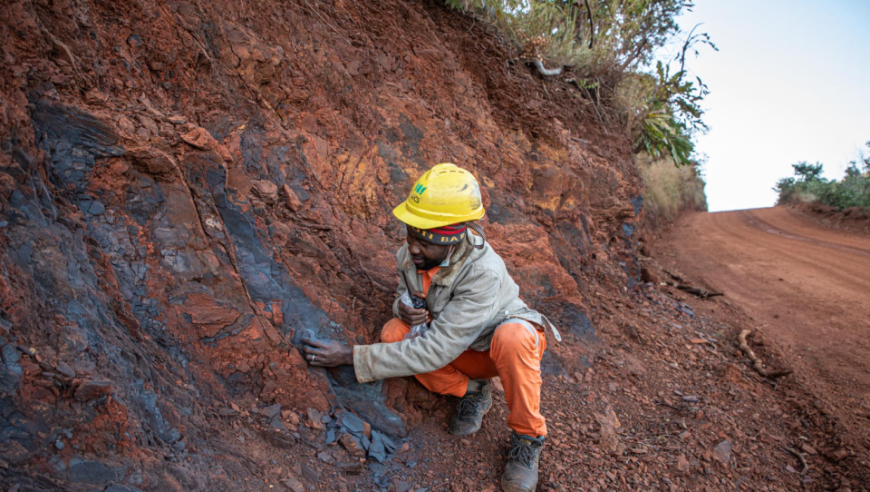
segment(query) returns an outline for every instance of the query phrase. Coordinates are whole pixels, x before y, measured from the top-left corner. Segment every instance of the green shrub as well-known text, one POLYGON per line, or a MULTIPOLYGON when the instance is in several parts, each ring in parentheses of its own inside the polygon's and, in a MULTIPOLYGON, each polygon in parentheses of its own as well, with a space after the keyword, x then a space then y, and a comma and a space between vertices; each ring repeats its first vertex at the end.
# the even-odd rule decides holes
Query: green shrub
MULTIPOLYGON (((858 168, 857 162, 852 161, 846 171, 846 175, 841 181, 829 180, 821 177, 823 166, 820 162, 814 165, 802 162, 793 165, 795 177, 781 178, 773 188, 778 194, 778 204, 784 204, 802 202, 815 202, 835 207, 841 210, 853 207, 861 207, 870 209, 870 157, 861 156, 863 171, 858 168)), ((866 146, 870 149, 870 141, 866 146)))

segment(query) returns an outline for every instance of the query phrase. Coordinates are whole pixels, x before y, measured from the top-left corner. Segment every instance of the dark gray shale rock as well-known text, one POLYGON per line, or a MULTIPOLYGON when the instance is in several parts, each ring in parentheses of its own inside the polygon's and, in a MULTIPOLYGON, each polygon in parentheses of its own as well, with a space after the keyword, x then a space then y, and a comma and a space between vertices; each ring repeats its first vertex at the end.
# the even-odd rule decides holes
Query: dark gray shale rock
MULTIPOLYGON (((93 196, 90 185, 98 159, 119 158, 131 161, 142 158, 128 153, 110 127, 83 110, 40 99, 33 101, 33 123, 40 148, 45 152, 47 175, 55 195, 32 168, 25 177, 36 193, 14 192, 5 218, 9 258, 33 280, 33 290, 49 309, 67 319, 52 336, 59 357, 93 367, 98 357, 106 360, 102 366, 115 368, 110 381, 86 380, 79 387, 74 399, 80 406, 79 423, 94 417, 93 405, 105 405, 109 398, 126 408, 140 425, 118 434, 116 441, 132 440, 172 445, 185 440, 179 425, 199 406, 195 391, 179 391, 169 379, 185 380, 190 349, 164 334, 166 304, 153 297, 153 282, 162 281, 171 304, 181 304, 191 292, 209 292, 218 298, 223 291, 211 288, 203 279, 214 278, 216 283, 227 275, 210 267, 199 251, 208 246, 193 225, 202 227, 214 255, 237 271, 249 299, 234 299, 235 305, 282 300, 283 325, 279 327, 287 348, 298 344, 298 333, 306 329, 319 338, 343 339, 344 331, 306 297, 284 266, 273 257, 273 249, 255 227, 256 217, 244 197, 226 188, 226 169, 214 152, 188 152, 180 163, 181 176, 168 171, 156 176, 138 173, 127 190, 117 190, 126 197, 125 209, 108 212, 101 196, 93 196), (115 299, 104 288, 106 280, 99 262, 111 262, 114 285, 122 299, 115 299), (140 229, 145 229, 158 248, 152 252, 140 241, 140 229), (143 336, 155 340, 165 353, 158 355, 142 344, 143 336), (82 222, 69 218, 69 210, 79 210, 82 222), (127 214, 135 225, 119 220, 119 213, 127 214), (154 254, 162 270, 155 270, 154 254)), ((19 413, 9 395, 17 389, 22 375, 19 348, 4 343, 0 373, 0 445, 11 451, 3 454, 6 461, 26 461, 43 446, 66 447, 55 438, 43 444, 40 433, 54 436, 42 422, 19 413)), ((347 407, 370 421, 373 428, 391 436, 405 435, 404 421, 386 406, 380 383, 359 385, 345 367, 331 372, 311 368, 312 372, 327 380, 335 405, 347 407)), ((114 464, 83 460, 60 470, 58 476, 72 483, 121 483, 128 473, 114 464)), ((243 313, 231 326, 196 343, 214 344, 251 323, 253 314, 243 313)), ((251 379, 225 380, 230 392, 250 392, 251 379)), ((250 166, 257 164, 258 154, 250 154, 250 166)))

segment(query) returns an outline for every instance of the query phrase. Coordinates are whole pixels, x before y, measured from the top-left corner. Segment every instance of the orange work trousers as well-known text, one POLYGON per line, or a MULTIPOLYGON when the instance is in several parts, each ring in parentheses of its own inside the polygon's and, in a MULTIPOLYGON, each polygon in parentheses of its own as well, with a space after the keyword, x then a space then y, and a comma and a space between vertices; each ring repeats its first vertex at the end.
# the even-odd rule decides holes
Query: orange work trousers
MULTIPOLYGON (((545 334, 537 330, 529 323, 516 321, 503 323, 496 328, 490 350, 482 352, 467 350, 445 367, 432 372, 415 376, 421 384, 432 392, 460 397, 464 396, 467 390, 469 379, 486 379, 499 376, 504 389, 509 411, 508 426, 519 434, 537 437, 546 436, 546 421, 540 412, 540 398, 542 382, 541 371, 541 361, 546 345, 545 334)), ((409 325, 397 317, 386 323, 381 332, 381 342, 392 343, 402 341, 410 329, 409 325)))

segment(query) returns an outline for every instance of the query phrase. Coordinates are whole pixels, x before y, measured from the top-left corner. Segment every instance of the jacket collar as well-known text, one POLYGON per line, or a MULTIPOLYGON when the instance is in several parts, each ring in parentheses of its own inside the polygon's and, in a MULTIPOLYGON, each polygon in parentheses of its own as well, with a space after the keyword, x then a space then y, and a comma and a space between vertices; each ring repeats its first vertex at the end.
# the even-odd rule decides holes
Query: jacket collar
MULTIPOLYGON (((440 269, 432 278, 432 285, 449 286, 453 282, 465 263, 469 261, 476 248, 464 239, 457 247, 453 254, 449 265, 440 269)), ((402 266, 403 270, 411 272, 416 272, 416 267, 411 259, 410 254, 406 251, 405 259, 402 266)), ((472 234, 471 236, 472 240, 477 241, 483 240, 481 238, 472 234)))

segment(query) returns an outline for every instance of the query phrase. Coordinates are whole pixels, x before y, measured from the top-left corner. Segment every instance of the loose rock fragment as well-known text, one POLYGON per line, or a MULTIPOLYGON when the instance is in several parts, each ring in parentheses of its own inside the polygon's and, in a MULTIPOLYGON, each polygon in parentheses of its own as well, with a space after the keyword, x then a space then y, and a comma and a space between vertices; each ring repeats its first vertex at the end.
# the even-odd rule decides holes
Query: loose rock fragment
POLYGON ((278 416, 281 412, 281 405, 277 403, 260 409, 260 416, 261 416, 268 420, 271 420, 278 416))
POLYGON ((286 486, 286 487, 294 492, 305 492, 305 487, 299 480, 294 477, 290 476, 290 477, 280 480, 280 482, 286 486))
POLYGON ((339 443, 347 450, 350 455, 359 458, 365 457, 365 450, 361 446, 359 442, 352 436, 348 434, 342 434, 338 439, 339 443))
POLYGON ((732 447, 730 440, 725 440, 717 444, 713 449, 713 457, 715 458, 724 464, 728 464, 730 460, 731 455, 732 447))
POLYGON ((75 396, 76 400, 84 402, 95 399, 106 394, 110 394, 114 389, 111 382, 102 380, 98 381, 93 381, 85 381, 76 391, 75 396))

